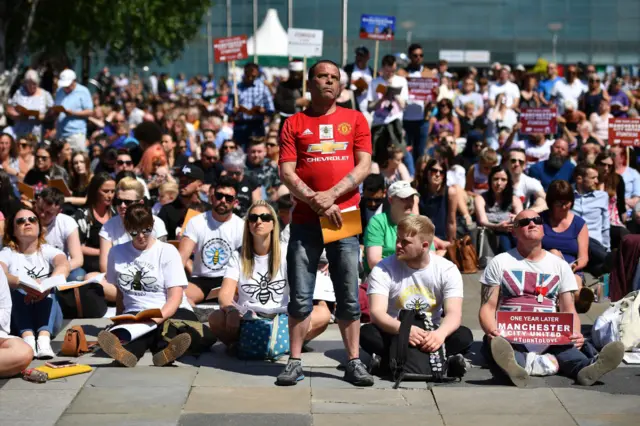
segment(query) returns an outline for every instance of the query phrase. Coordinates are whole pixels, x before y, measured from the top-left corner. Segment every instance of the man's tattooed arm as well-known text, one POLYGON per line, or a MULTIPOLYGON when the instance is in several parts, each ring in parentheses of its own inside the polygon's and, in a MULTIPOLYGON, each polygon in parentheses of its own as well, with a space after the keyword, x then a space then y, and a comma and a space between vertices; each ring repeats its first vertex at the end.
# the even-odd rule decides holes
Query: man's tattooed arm
POLYGON ((495 286, 481 285, 481 306, 486 304, 490 299, 497 287, 495 286))
POLYGON ((315 192, 309 188, 307 184, 295 173, 296 162, 287 162, 280 165, 280 176, 281 180, 294 197, 308 204, 309 204, 309 199, 315 195, 315 192))
POLYGON ((371 154, 359 151, 355 153, 356 159, 356 164, 355 168, 336 184, 331 190, 335 199, 357 188, 370 173, 371 171, 371 154))

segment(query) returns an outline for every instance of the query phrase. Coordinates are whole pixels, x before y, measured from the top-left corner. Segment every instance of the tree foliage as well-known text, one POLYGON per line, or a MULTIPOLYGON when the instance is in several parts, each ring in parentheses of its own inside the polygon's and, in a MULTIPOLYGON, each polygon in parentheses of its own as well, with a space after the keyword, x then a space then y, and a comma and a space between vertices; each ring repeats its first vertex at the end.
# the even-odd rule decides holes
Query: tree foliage
MULTIPOLYGON (((130 62, 140 65, 156 62, 161 63, 174 60, 179 57, 185 46, 196 35, 211 4, 210 0, 41 0, 38 9, 29 42, 29 51, 34 55, 42 55, 48 58, 71 58, 92 53, 104 53, 110 64, 124 65, 130 62)), ((11 53, 15 53, 29 9, 29 0, 13 0, 11 8, 11 15, 5 32, 8 58, 12 63, 11 53)))

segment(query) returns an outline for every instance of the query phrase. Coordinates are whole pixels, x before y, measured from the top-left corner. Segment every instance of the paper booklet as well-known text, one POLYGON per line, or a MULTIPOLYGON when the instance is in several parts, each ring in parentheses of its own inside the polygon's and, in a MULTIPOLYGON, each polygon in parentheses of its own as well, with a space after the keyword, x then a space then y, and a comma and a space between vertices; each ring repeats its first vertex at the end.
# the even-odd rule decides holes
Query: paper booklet
POLYGON ((61 191, 65 197, 71 197, 72 193, 63 179, 52 179, 47 182, 48 187, 55 188, 61 191))
POLYGON ((382 95, 386 95, 391 98, 400 95, 402 89, 401 87, 387 86, 382 85, 384 84, 379 84, 376 89, 376 92, 382 94, 382 95))
POLYGON ((342 227, 338 228, 326 217, 321 217, 320 220, 323 238, 325 244, 337 241, 349 237, 358 235, 362 233, 362 225, 360 212, 355 206, 341 211, 342 215, 342 227))
POLYGON ((39 117, 40 113, 39 111, 35 110, 31 110, 24 107, 20 105, 17 105, 14 107, 17 112, 23 115, 30 117, 39 117))
POLYGON ((118 315, 114 317, 110 318, 112 322, 116 323, 123 322, 131 322, 138 323, 147 322, 154 318, 162 318, 162 313, 160 309, 155 308, 153 309, 149 309, 142 311, 135 315, 129 314, 118 315))
POLYGON ((65 285, 66 281, 65 277, 61 275, 57 275, 44 279, 39 283, 34 279, 26 275, 20 274, 18 278, 19 278, 19 284, 25 287, 27 287, 40 293, 43 293, 56 287, 65 285))
POLYGON ((626 352, 624 355, 623 360, 626 364, 640 364, 640 352, 626 352))
POLYGON ((133 341, 153 331, 157 328, 157 324, 154 322, 138 322, 136 323, 131 323, 116 325, 108 330, 111 332, 118 330, 125 330, 129 333, 129 338, 124 340, 122 343, 125 343, 133 341))
POLYGON ((82 281, 74 281, 66 282, 66 284, 60 285, 56 288, 61 291, 71 289, 92 283, 96 283, 100 284, 105 277, 105 273, 97 275, 90 279, 82 281))
POLYGON ((28 200, 32 200, 35 199, 35 190, 33 187, 22 182, 18 182, 17 185, 18 189, 20 193, 21 194, 26 196, 28 200))

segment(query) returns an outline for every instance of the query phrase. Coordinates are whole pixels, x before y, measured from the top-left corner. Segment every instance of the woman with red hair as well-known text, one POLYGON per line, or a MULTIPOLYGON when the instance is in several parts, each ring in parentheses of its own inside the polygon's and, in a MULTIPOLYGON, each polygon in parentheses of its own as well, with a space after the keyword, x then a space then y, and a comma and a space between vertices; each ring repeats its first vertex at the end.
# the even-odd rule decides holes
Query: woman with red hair
POLYGON ((175 181, 171 175, 166 156, 161 144, 154 144, 145 151, 138 166, 140 175, 146 181, 150 194, 152 202, 158 197, 158 190, 159 186, 166 182, 171 182, 175 181))

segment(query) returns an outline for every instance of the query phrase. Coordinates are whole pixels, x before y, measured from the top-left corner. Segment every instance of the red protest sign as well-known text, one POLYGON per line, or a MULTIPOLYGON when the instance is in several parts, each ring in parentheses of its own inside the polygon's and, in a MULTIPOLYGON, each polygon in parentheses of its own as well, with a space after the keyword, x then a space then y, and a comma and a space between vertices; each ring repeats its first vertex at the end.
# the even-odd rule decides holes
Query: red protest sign
POLYGON ((636 118, 610 118, 608 128, 608 141, 610 145, 616 145, 620 144, 626 146, 630 145, 633 146, 640 146, 640 119, 636 118))
POLYGON ((511 342, 525 344, 562 345, 571 343, 570 337, 573 333, 573 314, 569 313, 514 312, 498 311, 497 316, 497 325, 500 335, 511 342))
POLYGON ((214 40, 214 55, 216 63, 232 61, 244 59, 248 57, 247 48, 247 36, 244 35, 230 37, 218 38, 214 40))
POLYGON ((557 133, 557 111, 555 106, 550 108, 523 108, 520 115, 521 133, 526 134, 533 134, 538 133, 549 134, 553 134, 557 133))
POLYGON ((411 77, 407 78, 408 86, 409 100, 428 102, 435 101, 437 98, 437 92, 439 84, 438 78, 411 77))

